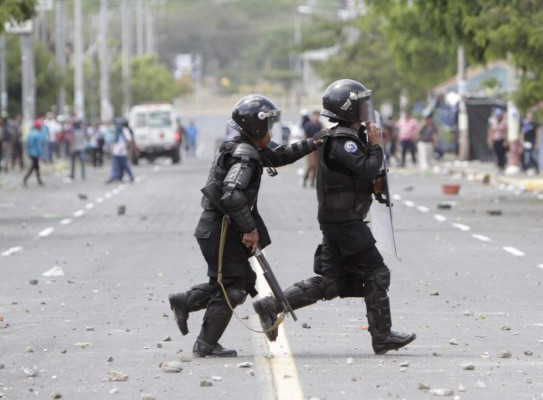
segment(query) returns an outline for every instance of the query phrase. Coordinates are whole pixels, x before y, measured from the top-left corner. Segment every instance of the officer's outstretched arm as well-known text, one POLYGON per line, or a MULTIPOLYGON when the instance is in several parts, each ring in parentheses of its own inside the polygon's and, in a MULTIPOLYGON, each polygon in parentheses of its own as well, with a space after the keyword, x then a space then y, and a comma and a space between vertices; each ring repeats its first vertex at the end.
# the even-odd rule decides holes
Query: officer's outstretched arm
POLYGON ((238 226, 243 233, 254 231, 256 227, 255 221, 251 214, 251 208, 252 204, 249 204, 249 200, 245 192, 254 173, 254 162, 246 163, 235 163, 229 170, 223 182, 223 195, 221 199, 222 204, 228 212, 229 216, 238 226))
POLYGON ((274 149, 269 147, 260 151, 264 153, 264 158, 269 162, 271 167, 278 167, 293 163, 313 151, 319 146, 315 144, 314 139, 307 139, 285 146, 279 146, 274 149))

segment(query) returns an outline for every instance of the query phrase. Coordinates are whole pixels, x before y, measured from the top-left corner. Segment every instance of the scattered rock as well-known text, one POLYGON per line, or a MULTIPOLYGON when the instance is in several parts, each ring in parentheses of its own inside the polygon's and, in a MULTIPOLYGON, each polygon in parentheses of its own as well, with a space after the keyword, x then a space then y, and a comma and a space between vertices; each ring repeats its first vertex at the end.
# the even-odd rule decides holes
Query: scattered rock
POLYGON ((200 382, 200 387, 209 387, 213 386, 213 385, 212 381, 205 379, 201 381, 200 382))
POLYGON ((168 336, 162 340, 164 341, 162 342, 171 342, 171 340, 172 340, 170 336, 168 336))
POLYGON ((222 377, 218 376, 213 376, 210 378, 214 381, 222 381, 223 379, 222 377))
POLYGON ((429 390, 430 388, 430 386, 424 383, 419 382, 417 385, 418 389, 421 390, 429 390))
POLYGON ((509 350, 504 350, 506 351, 501 351, 499 355, 499 358, 509 358, 513 355, 512 354, 509 350))
POLYGON ((474 313, 470 310, 465 310, 463 313, 464 316, 470 316, 474 313))
POLYGON ((449 344, 452 345, 458 345, 458 343, 457 339, 453 338, 449 340, 449 344))
POLYGON ((84 349, 91 345, 93 343, 87 342, 78 342, 74 345, 83 349, 84 349))
POLYGON ((114 359, 113 356, 109 355, 107 358, 107 362, 113 362, 114 359))
POLYGON ((95 330, 94 327, 87 326, 86 329, 86 331, 94 331, 95 330))
POLYGON ((505 325, 501 327, 501 330, 504 331, 510 331, 511 329, 511 327, 506 325, 505 325))
POLYGON ((502 210, 487 210, 486 213, 490 216, 501 216, 502 214, 502 210))
POLYGON ((23 372, 26 376, 31 377, 37 377, 39 374, 39 370, 37 366, 33 366, 29 367, 25 367, 23 368, 23 372))
POLYGON ((462 367, 463 369, 464 370, 474 370, 475 368, 475 366, 473 364, 469 363, 465 363, 465 365, 464 363, 462 367))
POLYGON ((162 348, 163 347, 161 343, 158 343, 157 346, 157 348, 162 348))
POLYGON ((533 354, 533 352, 529 350, 525 350, 524 353, 526 356, 532 356, 533 354))
POLYGON ((51 398, 55 399, 59 399, 63 397, 62 393, 61 393, 57 391, 51 393, 51 398))
POLYGON ((119 389, 117 388, 113 388, 109 390, 108 393, 111 394, 115 394, 119 392, 119 389))
POLYGON ((155 397, 149 394, 143 393, 141 395, 141 400, 155 400, 155 397))
POLYGON ((29 282, 30 285, 36 285, 38 284, 38 280, 36 279, 31 279, 29 282))
POLYGON ((527 377, 525 380, 525 383, 530 384, 532 383, 532 380, 531 379, 527 377))
POLYGON ((64 272, 62 268, 59 266, 55 266, 50 269, 42 273, 42 276, 47 277, 59 277, 64 276, 64 272))
POLYGON ((303 323, 302 326, 302 328, 306 329, 310 329, 312 327, 308 324, 307 323, 303 323))
POLYGON ((180 361, 168 361, 166 362, 160 363, 160 367, 163 372, 168 373, 177 373, 182 372, 183 368, 180 361))
POLYGON ((435 292, 431 292, 430 295, 431 296, 439 296, 439 292, 437 291, 433 291, 435 292))
POLYGON ((438 389, 432 389, 428 392, 436 396, 450 396, 454 395, 454 390, 450 389, 436 388, 438 389))
POLYGON ((240 368, 248 368, 252 367, 253 364, 250 362, 244 362, 237 364, 237 367, 240 368))
POLYGON ((33 348, 29 347, 28 347, 24 350, 28 353, 32 353, 34 352, 33 348))
POLYGON ((126 211, 126 206, 122 205, 121 205, 117 207, 117 215, 124 215, 126 211))
POLYGON ((84 200, 88 200, 88 196, 86 194, 80 193, 78 195, 79 199, 84 200))
POLYGON ((347 358, 347 362, 346 360, 347 365, 351 365, 353 364, 353 360, 352 357, 347 358))
POLYGON ((475 385, 478 388, 482 388, 480 389, 486 388, 486 384, 485 383, 481 381, 477 381, 475 385))
POLYGON ((124 372, 116 371, 109 371, 107 374, 109 382, 110 381, 127 381, 128 377, 129 376, 123 373, 124 372))
POLYGON ((184 354, 180 356, 180 361, 183 362, 192 362, 193 358, 191 355, 188 354, 184 354))
POLYGON ((462 384, 461 383, 458 387, 458 391, 461 392, 465 392, 466 389, 464 385, 462 384))
POLYGON ((409 367, 410 363, 409 365, 409 362, 403 362, 398 365, 401 367, 409 367))

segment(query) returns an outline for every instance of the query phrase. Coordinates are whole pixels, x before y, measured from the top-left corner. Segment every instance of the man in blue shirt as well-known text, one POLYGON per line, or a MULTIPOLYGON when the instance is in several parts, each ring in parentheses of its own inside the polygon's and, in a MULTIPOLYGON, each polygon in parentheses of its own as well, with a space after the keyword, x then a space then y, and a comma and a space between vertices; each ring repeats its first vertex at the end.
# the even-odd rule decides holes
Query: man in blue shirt
POLYGON ((44 186, 40 176, 39 161, 43 154, 43 150, 45 142, 45 138, 41 130, 42 126, 42 121, 38 119, 34 121, 32 130, 31 130, 27 139, 26 144, 27 153, 31 160, 31 167, 25 175, 23 180, 23 184, 26 188, 27 184, 27 181, 32 172, 36 171, 39 186, 44 186))

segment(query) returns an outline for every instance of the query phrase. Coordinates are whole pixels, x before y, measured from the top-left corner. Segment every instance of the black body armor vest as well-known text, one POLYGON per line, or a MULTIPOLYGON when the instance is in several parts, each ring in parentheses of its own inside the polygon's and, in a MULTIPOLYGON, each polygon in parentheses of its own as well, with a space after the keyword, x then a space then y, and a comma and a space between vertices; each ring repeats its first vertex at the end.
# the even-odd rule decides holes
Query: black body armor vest
POLYGON ((369 149, 368 145, 360 140, 355 130, 347 127, 339 126, 332 129, 330 135, 326 137, 325 142, 317 149, 317 187, 318 209, 318 219, 320 223, 333 222, 345 222, 355 220, 364 220, 370 208, 372 201, 372 183, 358 179, 354 174, 350 174, 346 171, 342 172, 331 170, 327 164, 327 158, 331 148, 334 138, 345 137, 356 143, 360 150, 368 155, 369 149))

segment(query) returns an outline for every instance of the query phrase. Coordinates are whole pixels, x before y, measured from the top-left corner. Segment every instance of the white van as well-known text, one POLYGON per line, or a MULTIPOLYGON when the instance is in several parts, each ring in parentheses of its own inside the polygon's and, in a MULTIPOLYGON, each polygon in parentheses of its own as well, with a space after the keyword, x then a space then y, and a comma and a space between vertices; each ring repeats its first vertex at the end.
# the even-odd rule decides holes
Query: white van
POLYGON ((180 151, 181 137, 177 124, 178 116, 172 104, 168 103, 147 103, 138 105, 132 107, 129 114, 129 125, 133 133, 137 151, 132 156, 132 163, 137 164, 139 158, 145 158, 152 162, 158 157, 163 156, 171 157, 172 163, 176 164, 180 162, 180 151))

